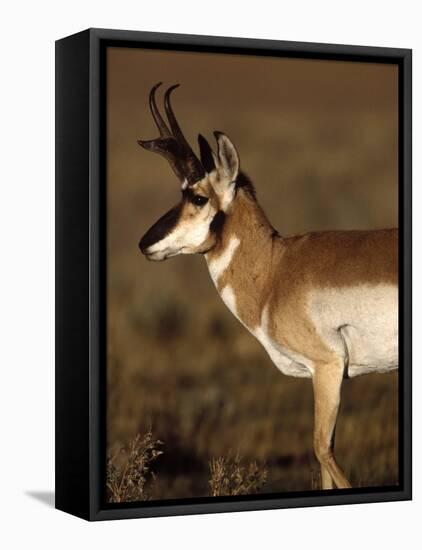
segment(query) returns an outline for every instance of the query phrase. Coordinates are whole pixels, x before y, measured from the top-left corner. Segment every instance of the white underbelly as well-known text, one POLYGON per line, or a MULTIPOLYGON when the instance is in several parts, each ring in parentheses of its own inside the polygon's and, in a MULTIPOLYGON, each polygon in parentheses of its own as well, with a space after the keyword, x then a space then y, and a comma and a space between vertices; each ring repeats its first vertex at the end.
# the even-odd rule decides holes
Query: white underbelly
POLYGON ((384 372, 398 368, 398 291, 395 285, 384 285, 370 286, 362 285, 355 287, 347 287, 335 289, 320 289, 310 294, 309 305, 310 315, 320 337, 329 348, 344 356, 348 367, 348 376, 355 376, 372 372, 384 372))
MULTIPOLYGON (((318 289, 310 293, 308 303, 309 315, 323 344, 341 358, 348 367, 346 374, 350 377, 373 372, 385 372, 398 368, 398 289, 392 285, 380 285, 372 287, 362 285, 357 287, 348 287, 333 289, 318 289)), ((276 366, 286 375, 297 377, 312 377, 314 370, 313 359, 284 347, 269 336, 268 325, 268 307, 264 307, 260 326, 252 328, 243 323, 237 312, 235 294, 228 284, 221 293, 222 299, 232 312, 261 343, 276 366)))
POLYGON ((311 378, 314 371, 312 363, 304 357, 275 343, 267 334, 258 331, 255 335, 267 352, 273 362, 282 373, 288 376, 304 378, 311 378))

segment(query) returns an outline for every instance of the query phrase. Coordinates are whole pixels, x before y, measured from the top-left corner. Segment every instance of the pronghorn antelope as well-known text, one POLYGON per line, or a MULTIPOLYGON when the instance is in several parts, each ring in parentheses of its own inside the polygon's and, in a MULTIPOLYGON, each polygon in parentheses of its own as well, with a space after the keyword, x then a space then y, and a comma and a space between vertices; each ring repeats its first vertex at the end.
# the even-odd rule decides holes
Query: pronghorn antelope
POLYGON ((205 138, 199 135, 200 160, 195 154, 186 140, 173 112, 170 97, 177 84, 166 91, 164 101, 168 122, 164 120, 156 104, 155 93, 161 82, 152 88, 149 99, 151 112, 160 134, 157 139, 137 141, 144 149, 161 154, 167 159, 181 183, 182 200, 154 224, 142 238, 139 245, 142 252, 148 259, 159 261, 180 254, 203 254, 213 281, 223 301, 240 322, 259 340, 276 366, 288 376, 312 378, 314 393, 314 450, 321 467, 322 489, 349 488, 350 484, 334 455, 334 436, 343 379, 369 373, 390 371, 398 367, 398 343, 397 230, 316 232, 286 237, 281 236, 271 225, 257 201, 252 183, 240 169, 238 152, 229 138, 221 132, 214 132, 217 143, 217 152, 213 151, 205 138))

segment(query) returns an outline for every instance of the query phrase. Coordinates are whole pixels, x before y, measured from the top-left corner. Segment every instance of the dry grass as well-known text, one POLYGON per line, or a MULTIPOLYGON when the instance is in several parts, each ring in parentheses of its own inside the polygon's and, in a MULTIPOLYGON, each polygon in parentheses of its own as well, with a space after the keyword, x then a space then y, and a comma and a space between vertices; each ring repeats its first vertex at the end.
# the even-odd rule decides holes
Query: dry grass
MULTIPOLYGON (((138 433, 131 442, 113 454, 109 453, 107 459, 107 500, 111 503, 136 502, 150 500, 154 485, 157 480, 153 468, 158 457, 163 455, 162 447, 165 443, 153 437, 152 432, 148 431, 143 437, 138 433)), ((265 484, 267 479, 267 470, 262 466, 258 466, 256 461, 248 463, 238 453, 234 454, 230 451, 226 457, 219 457, 211 460, 209 464, 209 486, 210 496, 228 496, 245 495, 258 493, 265 484)))
POLYGON ((211 460, 209 465, 210 471, 210 478, 209 483, 211 492, 211 496, 227 496, 248 495, 258 493, 265 484, 267 479, 267 471, 264 466, 259 466, 255 461, 247 464, 246 465, 238 453, 234 455, 230 454, 226 457, 219 457, 211 460))
POLYGON ((151 468, 153 464, 162 453, 160 449, 162 442, 154 439, 150 431, 143 437, 137 435, 127 448, 123 447, 116 454, 107 456, 107 481, 108 501, 114 503, 149 500, 149 495, 146 489, 147 484, 153 482, 155 476, 151 468))

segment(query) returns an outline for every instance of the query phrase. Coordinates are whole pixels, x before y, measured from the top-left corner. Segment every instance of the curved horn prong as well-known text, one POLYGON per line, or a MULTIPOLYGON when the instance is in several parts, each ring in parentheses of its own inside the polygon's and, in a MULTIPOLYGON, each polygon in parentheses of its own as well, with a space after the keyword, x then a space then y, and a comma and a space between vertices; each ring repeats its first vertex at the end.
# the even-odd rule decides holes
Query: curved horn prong
POLYGON ((170 125, 172 131, 177 140, 185 146, 190 149, 190 147, 178 123, 173 111, 170 98, 171 94, 174 90, 180 86, 180 84, 175 84, 167 89, 165 93, 164 100, 165 108, 166 112, 170 125))
POLYGON ((155 92, 162 84, 162 82, 159 82, 153 86, 150 92, 149 97, 149 103, 151 112, 155 122, 159 130, 161 137, 170 137, 171 133, 167 125, 162 117, 156 104, 155 97, 155 92))
POLYGON ((158 153, 166 158, 179 179, 191 185, 203 178, 206 174, 204 167, 191 148, 184 136, 173 112, 170 100, 170 94, 179 84, 171 86, 166 92, 164 101, 166 112, 170 126, 169 128, 161 115, 156 103, 155 96, 155 92, 162 83, 160 82, 153 86, 149 95, 149 104, 152 115, 160 133, 158 138, 151 140, 138 140, 138 144, 150 151, 158 153))

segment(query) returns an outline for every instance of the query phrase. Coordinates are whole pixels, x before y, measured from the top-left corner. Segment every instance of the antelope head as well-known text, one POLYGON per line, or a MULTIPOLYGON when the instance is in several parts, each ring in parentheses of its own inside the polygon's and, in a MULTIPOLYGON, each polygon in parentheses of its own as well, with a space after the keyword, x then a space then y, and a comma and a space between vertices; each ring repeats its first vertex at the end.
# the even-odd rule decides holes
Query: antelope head
POLYGON ((214 247, 226 215, 229 211, 236 193, 236 182, 239 172, 239 159, 236 149, 227 136, 220 132, 213 132, 217 142, 217 154, 213 151, 205 138, 199 134, 198 139, 201 158, 197 157, 185 138, 174 114, 171 103, 171 94, 179 85, 170 86, 165 93, 164 103, 168 124, 163 118, 156 104, 155 93, 161 83, 157 83, 151 90, 149 98, 150 110, 159 131, 159 137, 152 140, 138 140, 138 144, 147 150, 157 153, 166 158, 180 182, 181 188, 181 201, 161 217, 145 234, 140 241, 139 248, 148 259, 159 261, 180 254, 206 253, 214 247))

